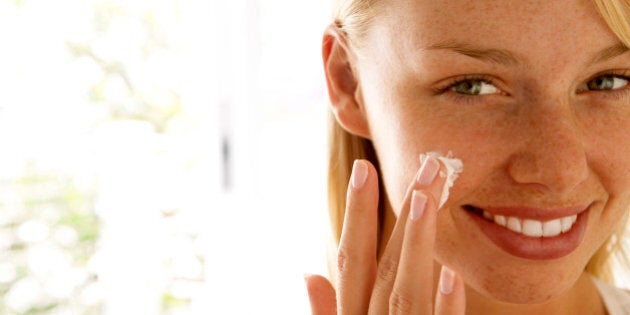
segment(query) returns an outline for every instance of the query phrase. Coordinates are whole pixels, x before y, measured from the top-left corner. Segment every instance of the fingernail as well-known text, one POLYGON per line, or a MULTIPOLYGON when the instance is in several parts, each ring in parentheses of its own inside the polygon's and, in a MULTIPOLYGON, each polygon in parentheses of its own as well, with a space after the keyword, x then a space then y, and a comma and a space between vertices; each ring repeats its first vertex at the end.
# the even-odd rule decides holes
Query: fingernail
POLYGON ((415 221, 422 217, 426 207, 427 199, 426 195, 420 191, 414 190, 412 193, 411 207, 410 218, 413 221, 415 221))
POLYGON ((440 169, 440 163, 436 159, 432 157, 428 157, 423 164, 419 173, 417 181, 419 185, 426 186, 430 185, 434 180, 438 173, 440 169))
POLYGON ((314 275, 309 273, 304 273, 303 275, 305 283, 306 282, 307 282, 310 277, 314 275))
POLYGON ((368 175, 368 168, 365 162, 366 161, 359 160, 355 160, 353 166, 353 168, 351 178, 352 187, 356 189, 362 188, 365 183, 368 175))
POLYGON ((442 266, 440 278, 439 288, 441 293, 447 295, 451 293, 452 293, 454 285, 455 277, 455 272, 449 268, 445 266, 442 266))

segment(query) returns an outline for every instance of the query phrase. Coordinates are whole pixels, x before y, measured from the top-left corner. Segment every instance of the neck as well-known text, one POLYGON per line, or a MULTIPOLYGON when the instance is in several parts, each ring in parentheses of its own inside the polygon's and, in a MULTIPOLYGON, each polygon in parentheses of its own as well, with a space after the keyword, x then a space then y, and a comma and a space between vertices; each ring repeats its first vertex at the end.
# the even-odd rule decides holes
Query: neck
POLYGON ((585 314, 606 315, 605 307, 597 289, 587 273, 585 271, 572 288, 566 293, 556 298, 541 304, 514 304, 497 301, 482 295, 468 287, 466 291, 466 314, 470 314, 474 315, 481 314, 510 314, 514 315, 527 314, 585 314))

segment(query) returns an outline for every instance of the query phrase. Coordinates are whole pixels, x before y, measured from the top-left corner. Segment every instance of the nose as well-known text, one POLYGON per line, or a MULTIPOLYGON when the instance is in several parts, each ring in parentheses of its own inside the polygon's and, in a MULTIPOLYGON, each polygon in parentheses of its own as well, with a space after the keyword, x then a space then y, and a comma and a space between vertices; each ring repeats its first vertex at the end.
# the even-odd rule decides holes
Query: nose
POLYGON ((532 184, 550 192, 561 194, 569 192, 586 179, 589 173, 586 153, 583 141, 583 133, 574 112, 570 107, 556 103, 528 107, 519 113, 513 132, 519 134, 517 148, 509 159, 508 172, 512 179, 519 184, 532 184))

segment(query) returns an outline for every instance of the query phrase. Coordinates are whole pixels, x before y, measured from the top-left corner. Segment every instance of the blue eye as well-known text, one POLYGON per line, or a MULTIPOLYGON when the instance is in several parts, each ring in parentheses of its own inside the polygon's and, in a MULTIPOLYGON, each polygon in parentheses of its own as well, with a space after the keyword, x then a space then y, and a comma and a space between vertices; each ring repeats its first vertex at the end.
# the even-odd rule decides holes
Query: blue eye
POLYGON ((626 87, 629 83, 627 78, 621 76, 613 75, 605 75, 596 78, 588 82, 587 81, 587 86, 588 90, 594 91, 598 91, 617 90, 626 87))

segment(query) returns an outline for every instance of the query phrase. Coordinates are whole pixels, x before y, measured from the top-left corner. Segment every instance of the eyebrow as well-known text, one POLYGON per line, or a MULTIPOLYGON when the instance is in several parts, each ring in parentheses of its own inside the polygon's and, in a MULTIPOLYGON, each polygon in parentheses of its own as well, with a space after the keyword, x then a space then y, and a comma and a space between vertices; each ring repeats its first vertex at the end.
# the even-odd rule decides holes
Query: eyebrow
MULTIPOLYGON (((471 45, 452 42, 446 42, 433 45, 426 47, 427 50, 450 50, 479 60, 501 65, 510 66, 514 66, 520 64, 519 59, 516 54, 507 50, 497 49, 487 49, 475 47, 471 45)), ((589 63, 590 64, 600 63, 621 55, 629 51, 630 49, 622 43, 617 43, 596 53, 589 63)))
POLYGON ((630 50, 628 47, 621 43, 617 43, 617 44, 611 46, 607 48, 600 51, 599 53, 595 54, 591 61, 592 64, 602 62, 613 58, 623 54, 629 51, 630 50))
POLYGON ((474 47, 470 45, 452 42, 445 42, 426 47, 427 50, 449 50, 480 60, 501 65, 512 66, 519 64, 519 60, 514 53, 506 50, 498 49, 486 49, 474 47))

